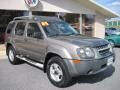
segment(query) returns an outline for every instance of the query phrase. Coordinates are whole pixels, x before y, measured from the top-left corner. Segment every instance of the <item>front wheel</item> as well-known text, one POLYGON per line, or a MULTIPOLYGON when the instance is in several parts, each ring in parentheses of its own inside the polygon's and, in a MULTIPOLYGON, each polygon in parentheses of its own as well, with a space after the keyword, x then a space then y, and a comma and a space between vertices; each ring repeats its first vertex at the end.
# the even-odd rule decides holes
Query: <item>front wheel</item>
POLYGON ((52 84, 53 84, 58 87, 64 87, 68 86, 71 80, 71 78, 65 65, 63 62, 63 61, 60 57, 56 56, 57 57, 52 57, 49 61, 47 65, 47 75, 52 84))

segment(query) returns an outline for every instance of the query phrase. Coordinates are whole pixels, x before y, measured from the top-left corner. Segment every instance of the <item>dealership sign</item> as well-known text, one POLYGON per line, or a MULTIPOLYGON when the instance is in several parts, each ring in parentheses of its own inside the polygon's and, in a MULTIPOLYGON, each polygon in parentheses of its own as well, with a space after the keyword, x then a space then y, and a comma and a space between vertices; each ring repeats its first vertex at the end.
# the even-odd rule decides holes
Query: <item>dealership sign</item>
POLYGON ((39 1, 40 0, 25 0, 25 3, 30 7, 34 7, 38 5, 39 1))

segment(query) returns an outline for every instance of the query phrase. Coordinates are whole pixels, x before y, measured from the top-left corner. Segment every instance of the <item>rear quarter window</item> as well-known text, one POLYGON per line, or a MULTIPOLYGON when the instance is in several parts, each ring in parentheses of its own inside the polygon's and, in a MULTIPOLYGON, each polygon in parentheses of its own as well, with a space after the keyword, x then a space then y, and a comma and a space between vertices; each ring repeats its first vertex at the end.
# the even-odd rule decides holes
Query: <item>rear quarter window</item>
POLYGON ((9 24, 6 31, 7 34, 10 34, 15 25, 15 22, 11 22, 13 23, 9 23, 9 24))

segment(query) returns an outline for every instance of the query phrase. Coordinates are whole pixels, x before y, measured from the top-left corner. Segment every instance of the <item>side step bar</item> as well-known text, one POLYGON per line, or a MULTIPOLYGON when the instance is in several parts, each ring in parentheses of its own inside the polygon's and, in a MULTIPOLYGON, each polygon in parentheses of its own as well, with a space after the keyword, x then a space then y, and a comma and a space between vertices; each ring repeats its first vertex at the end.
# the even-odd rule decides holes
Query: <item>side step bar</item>
POLYGON ((43 69, 44 65, 36 62, 32 61, 31 60, 24 57, 22 57, 18 55, 16 55, 17 58, 27 62, 33 65, 43 69))

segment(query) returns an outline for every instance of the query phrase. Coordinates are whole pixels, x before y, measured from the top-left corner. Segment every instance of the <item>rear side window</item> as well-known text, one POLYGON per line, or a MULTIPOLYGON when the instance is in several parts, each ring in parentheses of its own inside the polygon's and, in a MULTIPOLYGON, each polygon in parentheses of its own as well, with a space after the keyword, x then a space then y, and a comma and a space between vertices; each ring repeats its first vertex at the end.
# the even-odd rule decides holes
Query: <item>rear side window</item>
POLYGON ((19 36, 23 36, 25 30, 26 22, 18 22, 16 27, 15 30, 15 34, 19 36))
POLYGON ((7 34, 10 34, 15 25, 15 22, 13 22, 9 24, 7 30, 7 34))

